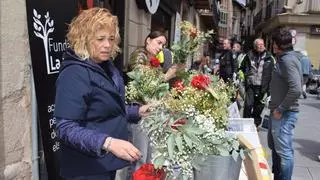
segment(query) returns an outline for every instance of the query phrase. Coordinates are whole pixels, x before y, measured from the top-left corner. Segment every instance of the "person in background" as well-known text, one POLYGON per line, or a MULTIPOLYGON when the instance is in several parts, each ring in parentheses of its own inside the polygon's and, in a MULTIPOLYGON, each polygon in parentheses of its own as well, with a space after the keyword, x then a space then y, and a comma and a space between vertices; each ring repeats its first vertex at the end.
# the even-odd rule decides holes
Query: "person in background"
MULTIPOLYGON (((141 154, 139 150, 128 141, 128 137, 127 120, 139 120, 136 118, 129 118, 128 116, 124 99, 124 87, 123 80, 119 72, 112 63, 112 57, 115 57, 120 50, 118 45, 120 42, 119 30, 117 17, 112 15, 107 9, 101 8, 92 8, 82 11, 77 17, 73 19, 69 26, 67 37, 71 47, 65 52, 56 85, 55 110, 54 114, 57 121, 56 129, 58 137, 61 143, 61 147, 59 152, 60 174, 65 180, 78 180, 82 179, 95 180, 112 180, 115 178, 116 170, 127 166, 141 158, 141 154)), ((146 113, 146 109, 142 112, 140 107, 135 113, 141 116, 146 113)))
POLYGON ((243 59, 245 55, 242 51, 240 43, 236 42, 232 44, 234 45, 233 46, 232 49, 234 53, 234 55, 237 56, 233 58, 236 59, 237 59, 237 63, 239 67, 240 66, 243 59))
MULTIPOLYGON (((138 64, 146 65, 150 64, 150 59, 152 58, 156 58, 159 53, 163 50, 167 52, 164 47, 167 41, 166 37, 162 32, 158 31, 152 31, 146 38, 144 43, 144 47, 136 49, 130 56, 129 69, 129 71, 135 68, 138 64)), ((167 69, 165 76, 166 81, 168 81, 174 77, 175 77, 176 70, 176 66, 170 65, 169 65, 164 68, 164 72, 167 69)), ((162 66, 164 66, 164 64, 170 64, 170 62, 165 62, 166 58, 164 58, 164 62, 163 62, 162 66)), ((168 58, 167 61, 171 61, 172 64, 172 59, 168 58)))
POLYGON ((270 117, 268 128, 268 145, 272 152, 272 170, 275 180, 291 180, 294 164, 294 159, 293 138, 294 130, 297 120, 299 109, 299 105, 298 100, 302 91, 302 80, 303 82, 301 64, 297 53, 293 51, 292 36, 289 28, 284 27, 280 27, 273 32, 272 36, 273 46, 273 50, 276 55, 276 63, 272 73, 272 78, 270 84, 270 91, 271 99, 269 103, 270 117))
MULTIPOLYGON (((130 56, 129 69, 130 70, 138 67, 138 65, 146 65, 150 64, 150 59, 155 58, 163 49, 164 56, 163 63, 162 67, 165 74, 165 78, 168 82, 175 77, 176 70, 176 66, 172 65, 172 59, 169 58, 167 52, 164 47, 167 41, 166 36, 162 32, 158 31, 152 31, 145 39, 144 47, 136 49, 130 56)), ((139 169, 141 165, 151 161, 151 150, 150 141, 145 130, 142 129, 141 125, 137 124, 131 124, 130 129, 132 137, 132 143, 140 150, 142 155, 143 155, 141 159, 134 164, 133 171, 139 169)))
POLYGON ((238 70, 236 78, 234 79, 235 85, 236 85, 238 90, 237 93, 237 103, 239 110, 243 109, 243 104, 245 97, 244 79, 244 74, 240 69, 239 65, 240 65, 245 56, 244 52, 243 54, 242 52, 240 43, 234 41, 232 50, 233 52, 233 58, 236 59, 238 66, 238 70))
POLYGON ((238 67, 236 58, 234 58, 231 48, 230 40, 226 39, 223 42, 223 51, 219 58, 219 76, 226 82, 231 82, 234 76, 237 72, 238 67))
POLYGON ((219 67, 220 69, 219 64, 219 59, 215 59, 213 67, 213 74, 215 75, 219 75, 219 67))
POLYGON ((207 74, 213 73, 212 72, 212 71, 209 66, 210 58, 209 54, 206 52, 204 52, 202 57, 200 58, 200 62, 198 70, 202 73, 207 74))
POLYGON ((269 84, 271 80, 272 70, 274 66, 274 58, 270 52, 266 51, 263 39, 257 38, 254 42, 254 49, 250 51, 245 56, 240 66, 240 70, 244 73, 245 95, 244 110, 243 114, 244 118, 254 118, 254 122, 257 128, 261 123, 262 119, 260 115, 264 107, 263 100, 266 95, 269 94, 269 84))
POLYGON ((241 47, 240 43, 236 42, 234 42, 232 48, 233 51, 236 52, 241 52, 241 47))
POLYGON ((303 92, 302 94, 305 100, 307 98, 306 87, 306 85, 309 79, 312 68, 311 70, 311 62, 309 58, 308 57, 307 51, 304 50, 302 51, 301 52, 302 55, 300 59, 302 69, 303 77, 303 92))

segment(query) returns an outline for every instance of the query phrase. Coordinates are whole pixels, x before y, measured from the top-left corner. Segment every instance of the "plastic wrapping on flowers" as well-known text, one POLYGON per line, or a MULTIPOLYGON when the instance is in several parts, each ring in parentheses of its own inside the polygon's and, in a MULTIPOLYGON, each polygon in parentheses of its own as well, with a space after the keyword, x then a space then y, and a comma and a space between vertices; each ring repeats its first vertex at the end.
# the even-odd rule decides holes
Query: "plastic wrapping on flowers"
POLYGON ((234 92, 234 88, 217 79, 217 77, 199 74, 191 74, 189 78, 178 82, 178 88, 173 87, 168 96, 161 100, 162 104, 153 110, 149 116, 145 118, 142 124, 148 132, 154 150, 153 157, 153 162, 156 167, 164 167, 170 177, 176 174, 176 166, 180 167, 178 176, 188 178, 193 176, 193 167, 195 167, 194 160, 199 155, 205 156, 208 155, 230 155, 239 150, 239 143, 237 139, 226 134, 225 129, 227 122, 227 108, 230 103, 230 98, 234 92))

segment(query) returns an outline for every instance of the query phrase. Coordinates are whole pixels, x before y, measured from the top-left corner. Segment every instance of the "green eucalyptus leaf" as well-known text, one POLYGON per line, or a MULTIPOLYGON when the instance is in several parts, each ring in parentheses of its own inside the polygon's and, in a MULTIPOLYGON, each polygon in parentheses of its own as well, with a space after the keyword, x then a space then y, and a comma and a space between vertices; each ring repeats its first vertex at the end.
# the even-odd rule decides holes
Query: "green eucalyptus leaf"
POLYGON ((183 152, 183 143, 182 145, 183 141, 182 143, 182 138, 181 134, 177 134, 175 137, 175 141, 177 145, 180 152, 183 152))
POLYGON ((149 134, 154 131, 160 128, 157 127, 159 126, 151 126, 151 127, 148 131, 147 133, 149 134))
POLYGON ((127 74, 129 78, 134 80, 139 81, 141 78, 141 74, 137 71, 130 71, 132 72, 128 72, 127 74))
POLYGON ((185 134, 183 134, 183 136, 184 140, 189 147, 190 148, 192 148, 192 140, 185 134))
POLYGON ((198 137, 193 134, 186 131, 186 136, 187 136, 191 139, 193 143, 199 146, 201 143, 201 142, 198 137))
POLYGON ((245 159, 245 154, 243 149, 240 149, 240 152, 239 152, 241 159, 245 159))
POLYGON ((184 130, 187 131, 188 133, 197 134, 195 135, 200 135, 204 133, 205 131, 199 128, 195 127, 189 127, 184 130))
POLYGON ((218 144, 217 149, 220 153, 220 155, 225 156, 226 156, 230 155, 229 151, 224 147, 220 145, 219 146, 218 144))
POLYGON ((239 153, 235 151, 232 151, 232 156, 235 162, 236 160, 237 162, 238 156, 239 158, 239 153))

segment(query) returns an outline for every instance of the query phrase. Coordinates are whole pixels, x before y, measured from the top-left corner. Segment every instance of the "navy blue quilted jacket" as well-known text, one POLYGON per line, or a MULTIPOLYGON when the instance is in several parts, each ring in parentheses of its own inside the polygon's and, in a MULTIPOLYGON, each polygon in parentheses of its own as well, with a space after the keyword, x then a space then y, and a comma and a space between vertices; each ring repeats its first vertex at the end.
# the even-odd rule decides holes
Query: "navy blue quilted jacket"
POLYGON ((60 173, 62 177, 74 177, 101 174, 128 166, 129 162, 123 160, 116 157, 111 153, 107 153, 102 150, 103 143, 108 136, 119 139, 128 140, 127 120, 130 119, 125 111, 129 110, 131 114, 131 120, 138 120, 138 107, 126 107, 124 101, 124 86, 122 78, 117 70, 113 65, 111 61, 104 62, 103 64, 99 65, 88 59, 84 61, 77 57, 72 50, 68 50, 65 54, 59 76, 56 82, 55 115, 57 122, 57 133, 61 143, 61 148, 59 153, 60 173))

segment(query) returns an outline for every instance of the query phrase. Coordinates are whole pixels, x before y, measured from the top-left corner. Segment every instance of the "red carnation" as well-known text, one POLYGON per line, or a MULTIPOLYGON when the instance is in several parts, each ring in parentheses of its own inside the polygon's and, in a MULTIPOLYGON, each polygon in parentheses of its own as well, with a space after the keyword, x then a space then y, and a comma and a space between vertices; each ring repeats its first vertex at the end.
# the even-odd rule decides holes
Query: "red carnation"
POLYGON ((177 130, 178 130, 177 127, 180 126, 184 125, 187 121, 187 119, 185 118, 181 118, 183 119, 176 120, 171 126, 172 129, 177 130))
POLYGON ((166 176, 165 173, 165 172, 162 168, 160 169, 155 169, 153 164, 143 164, 138 170, 133 173, 133 180, 164 180, 166 176))
POLYGON ((209 76, 205 75, 197 75, 193 77, 191 82, 191 86, 195 88, 202 89, 203 89, 207 88, 210 82, 210 80, 209 76))
POLYGON ((177 80, 173 83, 172 87, 178 91, 176 92, 182 93, 183 89, 184 91, 185 86, 183 85, 183 81, 181 80, 177 80))
POLYGON ((157 67, 155 68, 160 67, 160 60, 157 58, 151 58, 150 61, 150 63, 152 67, 157 67))

